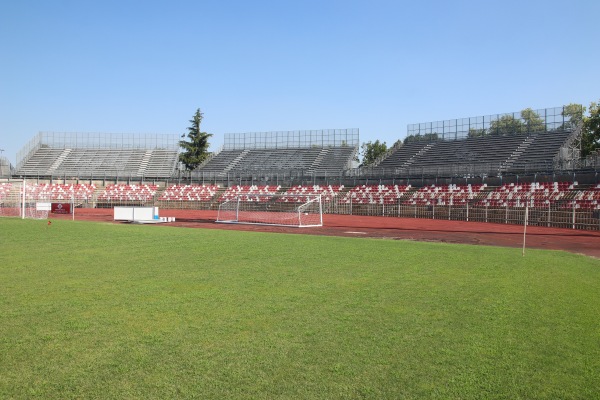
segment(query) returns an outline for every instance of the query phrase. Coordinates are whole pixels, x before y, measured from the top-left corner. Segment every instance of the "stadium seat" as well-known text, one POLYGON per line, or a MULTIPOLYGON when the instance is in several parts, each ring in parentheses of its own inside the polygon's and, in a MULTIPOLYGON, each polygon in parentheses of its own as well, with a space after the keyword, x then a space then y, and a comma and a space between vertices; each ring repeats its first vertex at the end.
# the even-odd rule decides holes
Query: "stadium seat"
POLYGON ((347 204, 351 203, 359 205, 362 204, 395 204, 410 190, 411 186, 387 185, 363 185, 352 188, 340 202, 347 204))
POLYGON ((268 197, 260 195, 269 195, 277 193, 280 189, 280 186, 267 185, 257 186, 259 185, 243 186, 236 185, 228 188, 220 197, 220 201, 224 201, 232 199, 238 196, 243 196, 240 198, 244 201, 255 202, 268 201, 268 197))
POLYGON ((0 200, 1 200, 6 197, 7 197, 11 190, 12 186, 13 185, 9 182, 7 183, 0 183, 0 200))
POLYGON ((499 188, 489 193, 486 198, 477 203, 478 206, 491 207, 510 207, 523 208, 527 206, 534 208, 547 208, 564 200, 569 188, 572 188, 577 183, 565 182, 541 183, 537 182, 531 183, 521 183, 517 184, 513 183, 503 185, 499 188))
POLYGON ((206 202, 211 201, 218 190, 218 185, 172 185, 163 191, 158 200, 165 201, 195 201, 206 202))
POLYGON ((28 184, 26 188, 26 193, 32 198, 52 200, 69 200, 73 199, 78 200, 92 200, 96 187, 92 184, 54 184, 46 183, 44 184, 28 184))
POLYGON ((140 185, 116 184, 111 184, 106 186, 105 190, 98 196, 98 201, 107 201, 130 202, 144 202, 153 200, 158 188, 156 185, 152 185, 144 184, 140 185))
POLYGON ((323 186, 318 185, 306 186, 299 185, 291 188, 286 191, 283 197, 278 201, 292 202, 296 202, 300 200, 300 195, 321 195, 322 202, 328 202, 333 200, 344 189, 344 185, 340 185, 332 186, 333 185, 323 186))

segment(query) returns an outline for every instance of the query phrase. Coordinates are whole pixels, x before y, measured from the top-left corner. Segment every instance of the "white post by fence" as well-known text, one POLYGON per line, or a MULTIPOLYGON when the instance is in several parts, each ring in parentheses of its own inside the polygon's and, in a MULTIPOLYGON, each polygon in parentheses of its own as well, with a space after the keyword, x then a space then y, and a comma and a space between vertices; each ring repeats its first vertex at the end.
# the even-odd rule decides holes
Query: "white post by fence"
POLYGON ((524 227, 523 236, 523 243, 522 256, 525 256, 526 235, 526 231, 528 223, 528 212, 529 208, 527 204, 525 211, 524 227))
POLYGON ((25 219, 25 215, 26 197, 26 181, 27 180, 23 179, 22 201, 21 216, 22 219, 25 219))

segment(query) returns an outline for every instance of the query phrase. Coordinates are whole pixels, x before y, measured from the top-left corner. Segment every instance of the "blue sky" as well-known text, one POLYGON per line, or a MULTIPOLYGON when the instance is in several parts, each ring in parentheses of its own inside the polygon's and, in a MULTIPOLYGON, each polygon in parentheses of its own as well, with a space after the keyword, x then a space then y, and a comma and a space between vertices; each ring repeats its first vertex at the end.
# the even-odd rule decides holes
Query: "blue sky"
POLYGON ((600 53, 597 42, 600 4, 597 0, 575 1, 320 1, 125 1, 38 1, 24 0, 0 2, 0 147, 14 164, 17 151, 39 131, 142 133, 184 133, 197 107, 204 112, 203 130, 214 134, 211 142, 213 150, 223 144, 224 133, 306 129, 359 128, 361 142, 379 139, 391 144, 406 135, 406 124, 549 107, 576 102, 586 105, 600 98, 600 53))

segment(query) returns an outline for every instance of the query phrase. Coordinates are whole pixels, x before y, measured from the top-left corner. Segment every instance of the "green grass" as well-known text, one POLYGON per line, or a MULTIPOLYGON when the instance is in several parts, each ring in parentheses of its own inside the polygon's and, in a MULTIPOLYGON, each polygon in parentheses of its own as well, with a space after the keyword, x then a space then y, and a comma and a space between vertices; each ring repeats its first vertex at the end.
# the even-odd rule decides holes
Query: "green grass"
POLYGON ((343 238, 57 221, 47 228, 45 221, 1 219, 0 227, 0 398, 86 398, 319 399, 388 398, 465 399, 600 398, 600 261, 568 253, 530 250, 524 259, 518 249, 343 238))

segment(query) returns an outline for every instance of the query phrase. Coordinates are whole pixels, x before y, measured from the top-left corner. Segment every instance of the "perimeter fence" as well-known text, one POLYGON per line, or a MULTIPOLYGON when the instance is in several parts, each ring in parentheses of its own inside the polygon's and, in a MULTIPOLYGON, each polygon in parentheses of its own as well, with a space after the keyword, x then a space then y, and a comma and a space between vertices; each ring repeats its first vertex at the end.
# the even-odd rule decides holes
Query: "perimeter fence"
MULTIPOLYGON (((409 218, 524 225, 525 215, 528 211, 528 225, 535 226, 584 230, 600 230, 600 200, 587 200, 582 203, 573 200, 584 198, 585 189, 568 191, 562 201, 540 205, 526 199, 519 205, 494 206, 482 204, 481 199, 461 204, 410 204, 410 193, 394 201, 376 203, 356 204, 351 198, 347 187, 333 197, 323 199, 323 214, 332 214, 368 216, 379 216, 393 218, 409 218)), ((214 193, 203 201, 184 199, 166 199, 161 195, 166 187, 157 187, 155 193, 136 198, 107 198, 102 196, 103 188, 98 188, 86 195, 67 195, 60 197, 27 191, 25 201, 34 210, 37 202, 68 203, 76 208, 112 208, 116 206, 156 206, 162 209, 187 210, 217 210, 226 187, 213 186, 214 193)), ((0 183, 0 216, 18 216, 23 203, 22 188, 20 182, 13 182, 11 188, 3 190, 4 183, 0 183)), ((287 188, 278 186, 277 193, 284 193, 287 188)))
POLYGON ((262 132, 240 133, 233 133, 225 134, 223 150, 266 149, 285 149, 319 147, 321 148, 328 147, 354 147, 359 145, 359 129, 355 128, 348 129, 333 129, 311 130, 285 131, 262 132))
POLYGON ((562 205, 556 204, 545 207, 481 206, 467 204, 461 205, 412 205, 399 203, 393 204, 366 204, 358 205, 350 203, 342 203, 338 201, 325 205, 325 212, 334 214, 407 218, 476 222, 524 225, 526 209, 528 213, 528 225, 548 227, 587 230, 600 230, 600 209, 581 209, 574 205, 562 205))
POLYGON ((526 134, 557 131, 574 130, 583 118, 584 110, 583 106, 572 105, 534 110, 528 108, 519 112, 515 112, 482 116, 461 118, 412 124, 407 125, 407 140, 453 140, 490 135, 503 135, 526 134))

